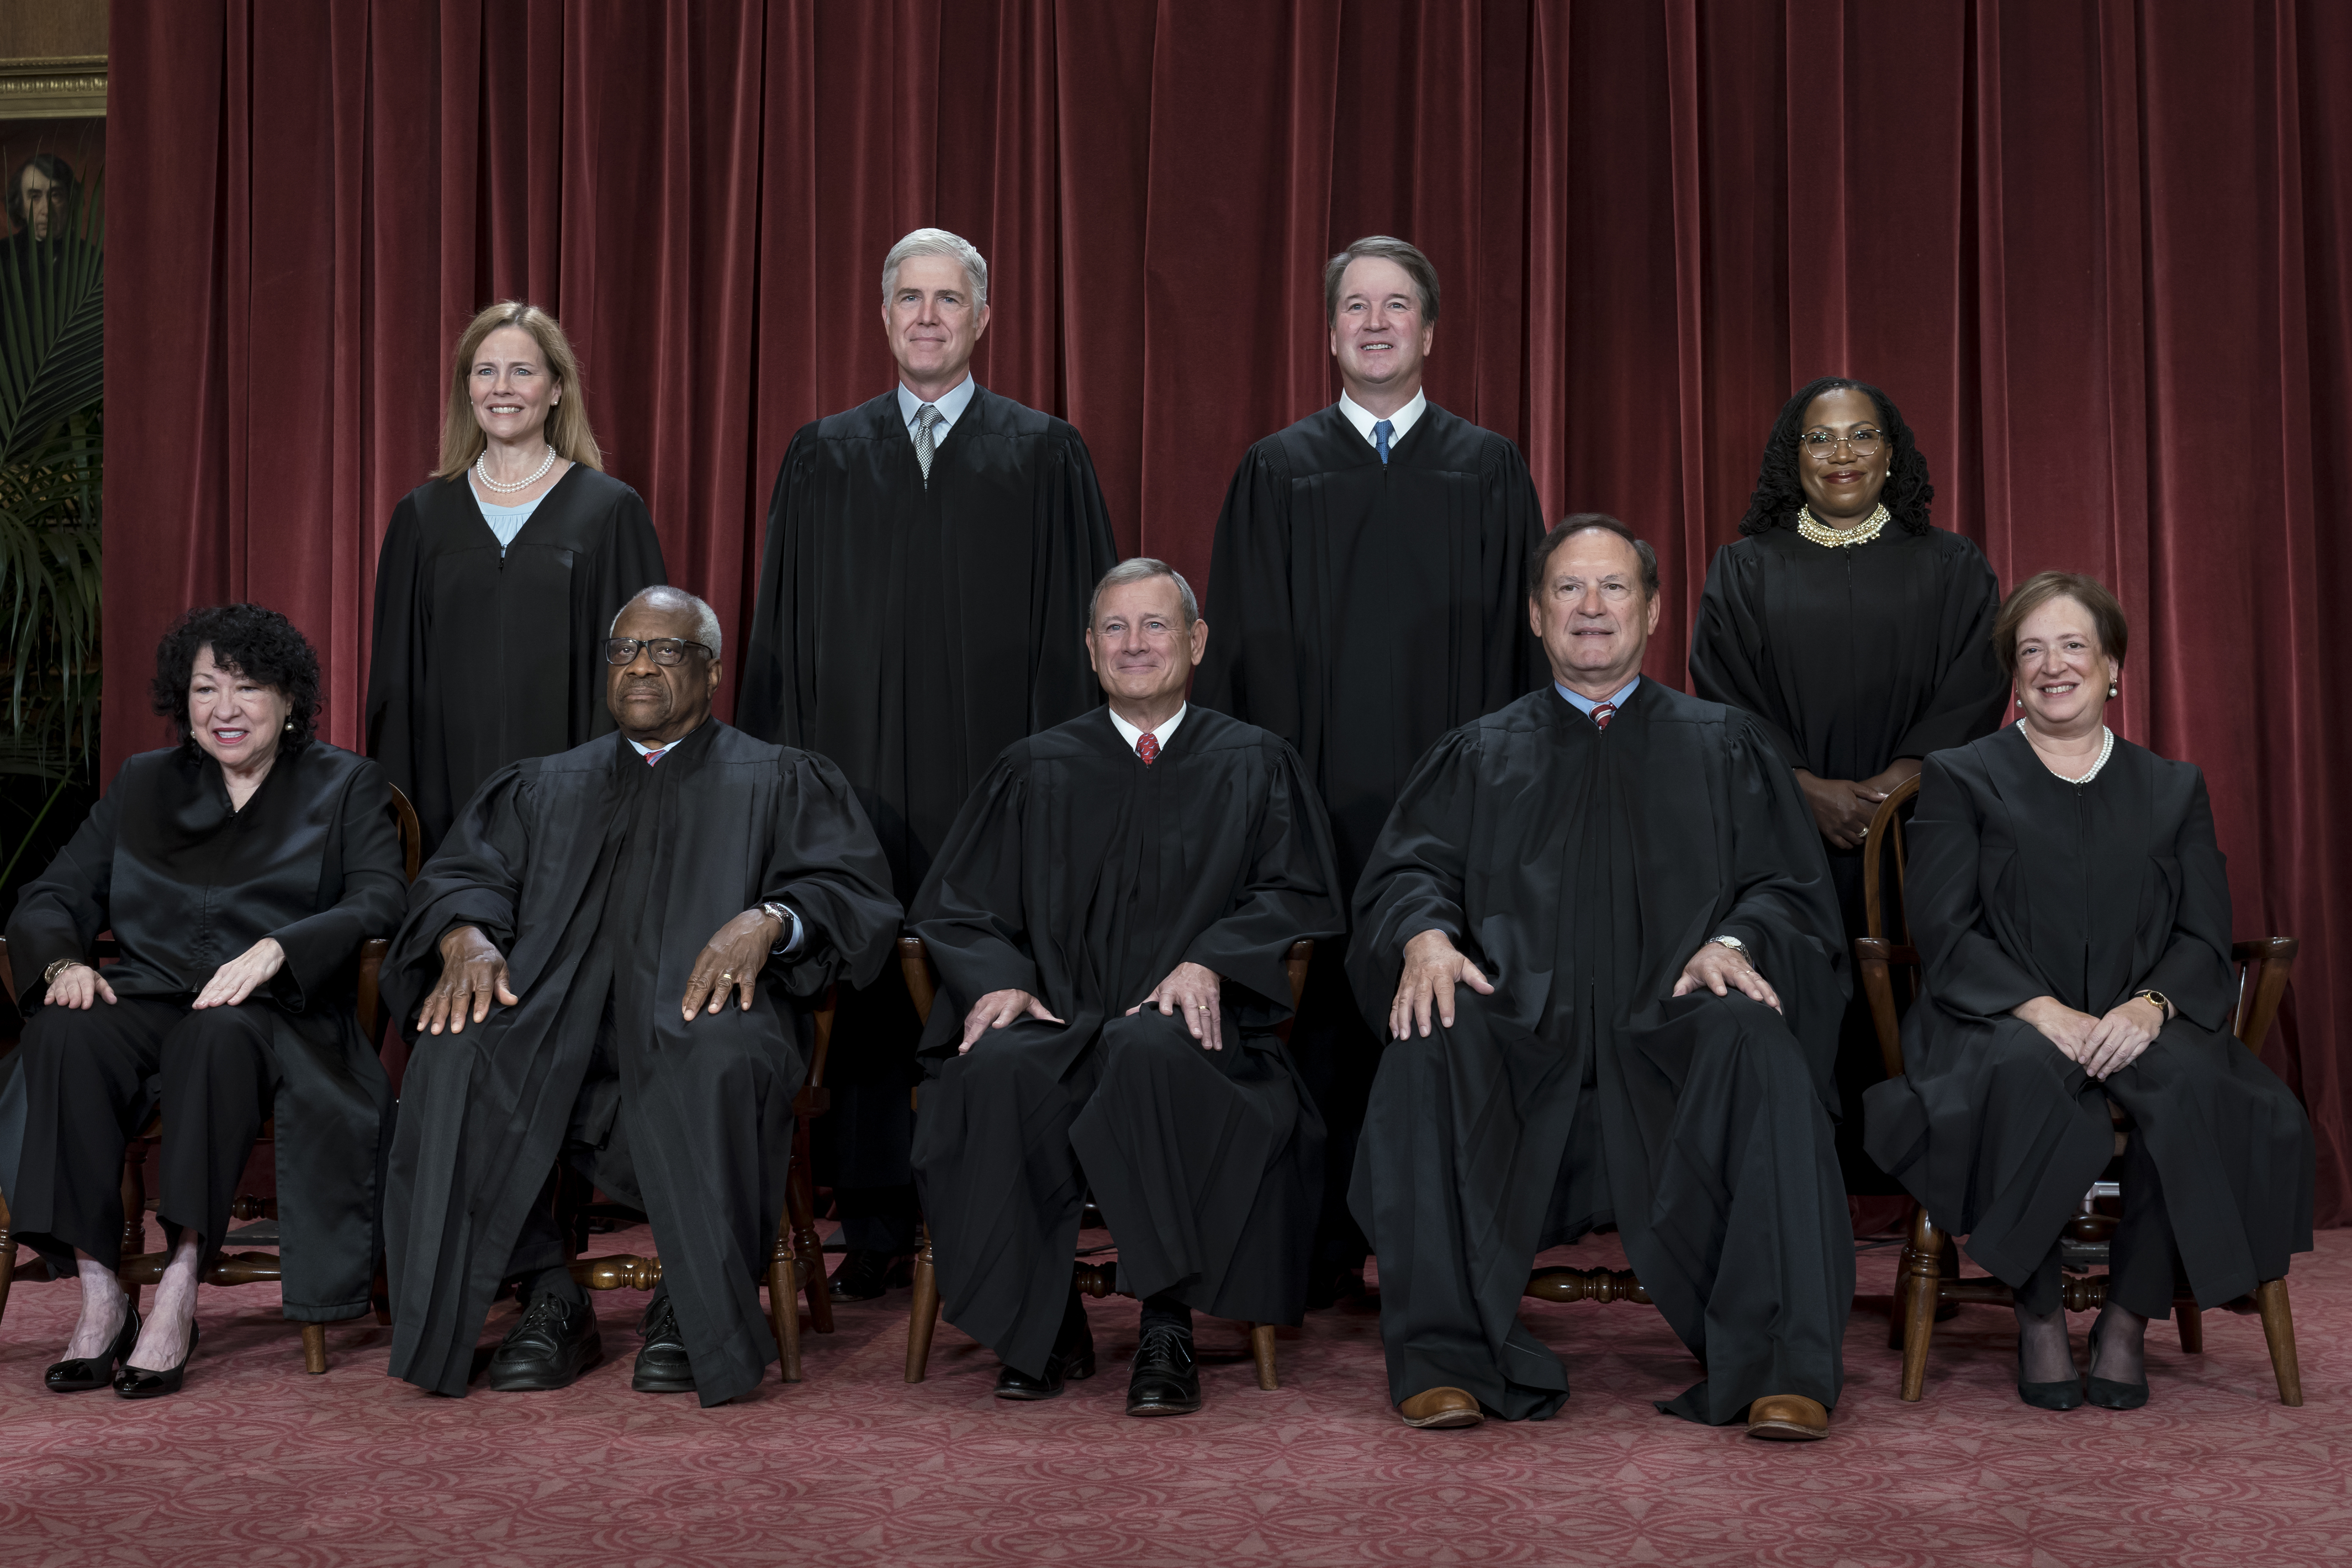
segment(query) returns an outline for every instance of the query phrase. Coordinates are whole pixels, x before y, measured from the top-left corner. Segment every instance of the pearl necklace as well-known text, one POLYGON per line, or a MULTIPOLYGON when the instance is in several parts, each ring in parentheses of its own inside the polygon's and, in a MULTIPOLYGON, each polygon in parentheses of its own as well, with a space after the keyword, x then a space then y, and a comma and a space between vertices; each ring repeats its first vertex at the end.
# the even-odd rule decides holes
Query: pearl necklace
POLYGON ((1806 539, 1819 545, 1834 548, 1860 545, 1877 538, 1893 517, 1882 501, 1864 522, 1850 530, 1843 531, 1828 528, 1814 520, 1808 505, 1801 505, 1798 516, 1798 531, 1806 539))
POLYGON ((510 493, 525 489, 535 484, 548 473, 558 455, 549 444, 542 461, 531 474, 519 482, 502 483, 490 478, 486 471, 487 445, 474 465, 477 477, 487 489, 499 493, 510 493))
MULTIPOLYGON (((2052 773, 2062 781, 2076 787, 2085 785, 2095 779, 2111 759, 2115 746, 2115 738, 2112 730, 2103 727, 2104 742, 2097 759, 2087 772, 2078 777, 2070 778, 2052 767, 2052 773)), ((2045 760, 2044 766, 2050 766, 2045 760)))

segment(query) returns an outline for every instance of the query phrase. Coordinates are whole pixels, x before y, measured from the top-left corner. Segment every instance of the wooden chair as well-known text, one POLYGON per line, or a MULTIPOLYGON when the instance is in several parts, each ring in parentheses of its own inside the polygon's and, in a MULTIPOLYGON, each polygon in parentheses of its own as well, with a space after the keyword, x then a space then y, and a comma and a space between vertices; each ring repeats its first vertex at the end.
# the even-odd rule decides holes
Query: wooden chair
MULTIPOLYGON (((1935 1321, 1962 1303, 2014 1306, 2013 1289, 1989 1276, 1960 1276, 1957 1241, 1916 1204, 1896 1278, 1892 1336, 1905 1351, 1900 1398, 1916 1403, 1923 1394, 1928 1349, 1935 1321)), ((1865 860, 1864 890, 1868 936, 1855 940, 1855 958, 1890 1078, 1904 1072, 1894 973, 1901 970, 1916 1002, 1924 982, 1916 948, 1887 938, 1882 916, 1878 852, 1865 860)), ((2294 938, 2272 937, 2235 942, 2231 955, 2241 977, 2233 1032, 2246 1047, 2260 1052, 2284 996, 2299 943, 2294 938)), ((2063 1237, 2068 1271, 2061 1292, 2066 1311, 2096 1310, 2105 1305, 2108 1276, 2086 1271, 2105 1263, 2116 1220, 2098 1207, 2119 1195, 2115 1181, 2095 1183, 2063 1237)), ((2252 1298, 2229 1304, 2231 1310, 2260 1315, 2282 1405, 2299 1407, 2303 1402, 2286 1279, 2283 1278, 2260 1284, 2252 1298)), ((1898 810, 1917 795, 1916 777, 1893 790, 1874 816, 1869 837, 1887 844, 1895 865, 1895 905, 1899 909, 1906 858, 1898 810)), ((2182 1292, 2173 1301, 2183 1352, 2199 1354, 2203 1349, 2201 1316, 2193 1297, 2182 1292)), ((2120 1107, 2109 1100, 2118 1158, 2132 1130, 2120 1107)))
MULTIPOLYGON (((142 1287, 160 1282, 170 1251, 143 1252, 147 1203, 143 1173, 147 1151, 163 1136, 161 1110, 126 1144, 121 1194, 123 1215, 122 1255, 118 1275, 135 1310, 142 1287)), ((221 1253, 199 1278, 204 1285, 225 1286, 282 1282, 280 1253, 243 1250, 221 1253)), ((372 939, 362 945, 355 1008, 363 1037, 380 1048, 380 971, 390 946, 386 939, 372 939)), ((413 882, 419 868, 422 827, 411 803, 398 788, 390 786, 389 810, 400 836, 405 877, 413 882)), ((15 1276, 17 1248, 5 1197, 0 1197, 0 1318, 4 1314, 15 1276)), ((319 1375, 327 1370, 324 1323, 306 1322, 299 1325, 307 1373, 319 1375)), ((241 1194, 232 1201, 231 1217, 242 1221, 277 1217, 277 1200, 241 1194)), ((5 939, 0 937, 0 984, 12 1000, 17 994, 5 939)), ((94 942, 92 960, 100 964, 120 957, 119 944, 109 935, 94 942)), ((378 1321, 390 1321, 380 1275, 375 1294, 378 1321)), ((257 1139, 257 1147, 274 1142, 274 1117, 266 1122, 257 1139)))
MULTIPOLYGON (((773 1243, 766 1281, 771 1324, 780 1350, 782 1381, 802 1382, 802 1359, 797 1290, 805 1286, 815 1331, 833 1331, 822 1252, 814 1227, 812 1183, 807 1151, 809 1118, 825 1107, 821 1079, 835 1016, 836 992, 829 987, 814 1016, 814 1037, 809 1082, 794 1098, 795 1139, 788 1167, 785 1209, 773 1243)), ((655 1289, 664 1276, 660 1258, 626 1254, 581 1258, 585 1218, 602 1216, 634 1224, 647 1223, 644 1213, 617 1204, 583 1204, 574 1201, 583 1183, 567 1170, 559 1181, 557 1203, 564 1212, 562 1229, 575 1254, 567 1266, 572 1277, 588 1289, 655 1289)))
MULTIPOLYGON (((922 1383, 940 1308, 930 1233, 927 1223, 915 1267, 904 1382, 922 1383)), ((902 971, 919 1018, 927 1024, 938 994, 938 980, 921 940, 905 935, 898 943, 902 971)), ((1268 1392, 1278 1388, 1275 1324, 1255 1323, 1246 1325, 1259 1386, 1268 1392)), ((1119 1289, 1116 1260, 1097 1264, 1074 1261, 1074 1286, 1079 1292, 1098 1299, 1114 1294, 1132 1294, 1119 1289)), ((1311 940, 1295 942, 1286 954, 1285 964, 1294 1011, 1298 1005, 1315 945, 1311 940)))

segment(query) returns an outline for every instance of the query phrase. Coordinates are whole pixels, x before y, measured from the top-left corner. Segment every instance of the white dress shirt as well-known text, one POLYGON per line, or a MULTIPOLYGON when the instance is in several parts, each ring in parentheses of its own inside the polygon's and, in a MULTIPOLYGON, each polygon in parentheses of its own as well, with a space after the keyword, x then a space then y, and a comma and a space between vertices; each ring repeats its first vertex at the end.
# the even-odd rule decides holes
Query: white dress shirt
MULTIPOLYGON (((976 392, 976 383, 969 373, 960 384, 932 403, 940 417, 933 427, 934 450, 968 406, 976 392)), ((910 441, 914 438, 917 418, 924 402, 901 383, 897 388, 898 403, 910 441)))
MULTIPOLYGON (((1114 709, 1107 707, 1107 710, 1118 733, 1131 749, 1136 749, 1145 731, 1129 723, 1114 709)), ((1189 704, 1181 705, 1177 712, 1151 731, 1163 750, 1169 740, 1188 711, 1189 704)))
MULTIPOLYGON (((1391 428, 1389 443, 1391 452, 1428 407, 1425 395, 1418 391, 1410 402, 1388 416, 1391 428)), ((1369 445, 1379 446, 1373 429, 1380 417, 1356 403, 1343 391, 1339 400, 1339 410, 1360 432, 1369 445)))
POLYGON ((1637 675, 1612 696, 1604 700, 1590 699, 1556 681, 1555 688, 1559 694, 1588 717, 1604 701, 1616 710, 1621 710, 1639 685, 1642 678, 1637 675))

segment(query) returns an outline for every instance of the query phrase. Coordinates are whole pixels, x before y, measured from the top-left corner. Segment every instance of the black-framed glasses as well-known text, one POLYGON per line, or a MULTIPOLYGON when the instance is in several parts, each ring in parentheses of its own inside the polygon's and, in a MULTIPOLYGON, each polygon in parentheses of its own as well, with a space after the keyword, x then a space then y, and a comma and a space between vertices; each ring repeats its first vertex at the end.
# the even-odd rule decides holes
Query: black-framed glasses
POLYGON ((675 667, 685 663, 688 649, 695 649, 706 658, 716 658, 712 648, 698 642, 675 637, 644 639, 612 637, 604 642, 604 655, 609 665, 624 666, 633 662, 641 647, 649 651, 655 663, 666 667, 675 667))
POLYGON ((1858 457, 1865 459, 1875 456, 1885 447, 1886 438, 1880 429, 1866 427, 1843 436, 1821 428, 1802 432, 1797 438, 1801 449, 1814 457, 1826 458, 1841 444, 1847 446, 1858 457))

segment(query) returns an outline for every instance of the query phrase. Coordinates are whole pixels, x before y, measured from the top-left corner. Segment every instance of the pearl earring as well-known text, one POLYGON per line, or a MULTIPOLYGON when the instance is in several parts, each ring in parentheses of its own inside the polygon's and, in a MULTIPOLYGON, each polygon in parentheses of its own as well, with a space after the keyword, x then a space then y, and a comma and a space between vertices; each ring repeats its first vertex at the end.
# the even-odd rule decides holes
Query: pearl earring
POLYGON ((2107 694, 2110 699, 2116 698, 2118 694, 2116 682, 2111 678, 2107 694))

